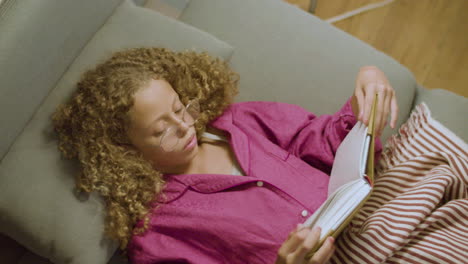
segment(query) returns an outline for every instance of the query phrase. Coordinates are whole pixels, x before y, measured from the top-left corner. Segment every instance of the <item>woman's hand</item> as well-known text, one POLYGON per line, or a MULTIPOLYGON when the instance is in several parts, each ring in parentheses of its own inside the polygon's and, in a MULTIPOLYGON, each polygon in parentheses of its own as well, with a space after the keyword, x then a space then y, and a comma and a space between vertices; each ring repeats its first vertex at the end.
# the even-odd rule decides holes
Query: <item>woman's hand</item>
POLYGON ((388 116, 391 112, 391 118, 390 127, 395 128, 398 112, 398 105, 394 89, 392 88, 383 72, 374 66, 365 66, 360 69, 356 81, 356 85, 352 102, 354 113, 360 121, 367 125, 370 118, 370 113, 375 94, 377 93, 378 97, 375 120, 375 130, 377 137, 379 137, 387 123, 388 116))
POLYGON ((300 263, 315 264, 324 263, 328 261, 332 255, 335 249, 333 237, 329 237, 316 253, 315 253, 311 259, 307 260, 305 258, 306 255, 319 241, 321 230, 317 227, 311 230, 311 229, 298 224, 297 228, 290 233, 287 239, 282 245, 278 251, 278 256, 275 264, 293 264, 300 263))

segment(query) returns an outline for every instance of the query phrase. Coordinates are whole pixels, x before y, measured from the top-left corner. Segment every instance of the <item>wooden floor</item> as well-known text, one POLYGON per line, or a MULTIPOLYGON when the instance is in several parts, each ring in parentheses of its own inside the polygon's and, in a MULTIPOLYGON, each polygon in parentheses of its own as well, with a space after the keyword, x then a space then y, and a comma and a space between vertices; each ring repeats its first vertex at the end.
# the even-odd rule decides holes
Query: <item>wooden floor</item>
MULTIPOLYGON (((388 5, 335 23, 335 26, 368 43, 383 52, 394 58, 413 72, 418 82, 427 88, 441 88, 468 97, 468 0, 397 0, 388 5)), ((381 2, 383 0, 318 0, 314 14, 323 19, 329 18, 371 3, 381 2)), ((284 0, 308 11, 311 0, 284 0)))

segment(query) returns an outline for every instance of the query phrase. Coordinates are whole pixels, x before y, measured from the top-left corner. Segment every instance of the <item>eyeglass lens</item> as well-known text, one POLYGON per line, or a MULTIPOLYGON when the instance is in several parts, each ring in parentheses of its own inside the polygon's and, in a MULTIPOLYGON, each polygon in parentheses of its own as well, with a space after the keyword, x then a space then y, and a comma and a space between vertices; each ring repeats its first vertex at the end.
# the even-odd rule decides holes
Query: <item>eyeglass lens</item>
MULTIPOLYGON (((160 145, 163 149, 168 152, 173 150, 179 142, 179 137, 177 134, 180 128, 180 124, 173 124, 165 130, 161 138, 160 145)), ((198 101, 191 101, 185 108, 183 112, 182 119, 186 126, 192 126, 197 121, 199 114, 200 109, 198 101)))

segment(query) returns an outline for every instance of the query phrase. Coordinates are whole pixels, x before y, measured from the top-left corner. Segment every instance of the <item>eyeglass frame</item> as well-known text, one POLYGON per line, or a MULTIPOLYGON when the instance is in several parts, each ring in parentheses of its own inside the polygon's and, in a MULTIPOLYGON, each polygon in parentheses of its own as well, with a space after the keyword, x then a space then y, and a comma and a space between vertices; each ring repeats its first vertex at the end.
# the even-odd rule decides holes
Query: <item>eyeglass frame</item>
POLYGON ((196 124, 196 123, 199 119, 200 110, 199 109, 197 110, 198 114, 196 118, 192 118, 194 117, 189 113, 188 114, 193 120, 193 124, 187 124, 184 120, 187 113, 187 109, 194 103, 195 103, 199 104, 199 100, 200 99, 196 98, 188 101, 187 105, 184 105, 183 110, 182 116, 180 120, 178 120, 177 124, 172 123, 174 124, 169 125, 169 127, 165 128, 162 133, 159 142, 159 146, 163 151, 168 152, 172 152, 177 145, 179 144, 180 139, 181 138, 177 137, 177 141, 174 145, 174 147, 170 150, 166 150, 163 146, 163 142, 164 138, 168 135, 169 131, 173 131, 170 129, 172 129, 177 132, 180 128, 178 127, 181 123, 185 123, 188 127, 190 127, 196 124))

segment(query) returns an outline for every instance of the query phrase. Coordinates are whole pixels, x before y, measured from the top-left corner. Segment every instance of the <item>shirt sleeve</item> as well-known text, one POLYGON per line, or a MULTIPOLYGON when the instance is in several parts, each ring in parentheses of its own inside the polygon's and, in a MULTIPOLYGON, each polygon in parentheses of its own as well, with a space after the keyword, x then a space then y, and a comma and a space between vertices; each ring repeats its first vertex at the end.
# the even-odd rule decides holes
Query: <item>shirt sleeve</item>
MULTIPOLYGON (((357 121, 352 110, 350 97, 341 108, 335 114, 326 114, 318 116, 297 105, 274 102, 251 102, 237 103, 232 110, 236 124, 244 128, 244 131, 252 131, 255 133, 259 133, 266 137, 272 142, 292 154, 300 158, 312 166, 323 171, 328 174, 330 174, 336 151, 338 147, 357 121)), ((382 146, 380 139, 376 138, 375 147, 375 160, 376 164, 380 157, 382 146)))

